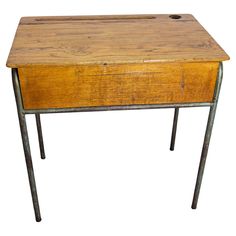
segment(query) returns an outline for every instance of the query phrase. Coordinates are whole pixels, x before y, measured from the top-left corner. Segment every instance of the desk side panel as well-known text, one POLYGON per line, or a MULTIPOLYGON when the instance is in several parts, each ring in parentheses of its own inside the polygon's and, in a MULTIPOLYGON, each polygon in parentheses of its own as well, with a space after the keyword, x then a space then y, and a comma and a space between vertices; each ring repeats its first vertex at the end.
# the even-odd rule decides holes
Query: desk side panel
POLYGON ((74 108, 77 107, 103 106, 143 104, 162 104, 181 103, 208 102, 212 102, 219 63, 217 62, 208 62, 206 63, 161 63, 131 64, 105 65, 86 65, 74 67, 49 67, 19 68, 19 75, 24 106, 24 109, 74 108))

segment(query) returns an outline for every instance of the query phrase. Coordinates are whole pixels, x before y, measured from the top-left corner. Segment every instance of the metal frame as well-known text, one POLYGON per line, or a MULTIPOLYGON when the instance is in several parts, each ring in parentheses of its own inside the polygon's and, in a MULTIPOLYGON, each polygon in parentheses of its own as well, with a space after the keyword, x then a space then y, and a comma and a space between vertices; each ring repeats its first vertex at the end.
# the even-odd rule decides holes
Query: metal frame
POLYGON ((41 159, 45 159, 46 158, 45 154, 44 145, 42 132, 41 121, 40 114, 38 113, 35 114, 36 122, 36 123, 38 134, 39 147, 40 149, 41 159))
POLYGON ((17 67, 12 69, 12 78, 19 120, 22 139, 24 151, 30 186, 34 209, 35 213, 35 217, 37 222, 41 221, 41 218, 37 192, 31 155, 28 135, 25 114, 35 114, 38 134, 39 144, 41 154, 41 158, 44 159, 45 157, 44 147, 40 117, 40 114, 47 113, 77 112, 97 111, 120 110, 146 109, 169 108, 175 108, 171 140, 170 150, 174 150, 175 140, 177 128, 178 116, 179 112, 179 108, 190 107, 202 107, 209 106, 210 108, 208 120, 203 144, 201 157, 198 172, 194 194, 192 205, 192 209, 196 209, 202 181, 210 140, 214 121, 217 104, 223 75, 223 65, 220 61, 218 72, 215 88, 214 97, 212 102, 202 103, 168 104, 146 105, 137 105, 115 106, 90 107, 72 108, 58 108, 30 110, 24 110, 23 104, 18 73, 17 67))
POLYGON ((173 151, 174 151, 175 141, 177 129, 177 125, 179 112, 179 108, 175 108, 173 123, 172 133, 171 138, 170 150, 173 151))
POLYGON ((34 209, 36 221, 38 222, 41 221, 41 217, 38 199, 37 190, 35 181, 33 165, 32 161, 30 148, 28 134, 26 122, 25 114, 23 111, 23 105, 20 88, 17 69, 12 69, 12 73, 13 85, 15 96, 17 107, 18 114, 21 133, 26 163, 29 181, 31 192, 34 209))
POLYGON ((194 193, 192 204, 192 209, 196 209, 197 207, 198 200, 202 181, 207 156, 213 127, 216 110, 218 102, 219 95, 223 77, 223 65, 220 61, 219 66, 218 73, 215 88, 213 100, 213 104, 211 105, 208 117, 207 127, 206 128, 204 140, 202 150, 199 167, 197 177, 194 193))
POLYGON ((205 103, 191 103, 171 104, 156 104, 146 105, 148 104, 142 105, 132 105, 112 106, 108 106, 90 107, 70 108, 60 108, 40 109, 22 110, 24 114, 35 114, 40 113, 38 114, 54 113, 58 113, 77 112, 85 112, 100 111, 104 111, 123 110, 131 110, 148 109, 152 109, 171 108, 177 108, 200 107, 205 107, 213 105, 213 103, 207 102, 205 103))

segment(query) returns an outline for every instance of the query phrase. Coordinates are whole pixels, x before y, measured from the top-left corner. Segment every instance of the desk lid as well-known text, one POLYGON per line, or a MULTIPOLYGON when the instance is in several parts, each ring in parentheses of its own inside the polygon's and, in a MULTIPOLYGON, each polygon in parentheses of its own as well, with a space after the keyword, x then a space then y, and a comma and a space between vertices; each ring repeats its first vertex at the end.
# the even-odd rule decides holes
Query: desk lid
POLYGON ((193 16, 188 14, 172 15, 131 15, 109 16, 65 16, 43 17, 25 17, 21 18, 10 53, 7 62, 7 66, 12 68, 16 67, 39 66, 74 66, 82 64, 146 63, 151 62, 182 62, 205 61, 221 61, 228 60, 229 56, 225 52, 197 21, 193 16))

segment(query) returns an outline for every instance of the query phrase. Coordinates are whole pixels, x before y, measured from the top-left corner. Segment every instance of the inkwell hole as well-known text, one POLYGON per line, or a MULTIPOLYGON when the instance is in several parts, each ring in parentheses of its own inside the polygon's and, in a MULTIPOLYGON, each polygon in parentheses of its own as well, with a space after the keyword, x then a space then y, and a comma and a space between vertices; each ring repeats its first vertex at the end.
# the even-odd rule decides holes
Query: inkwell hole
POLYGON ((170 15, 169 17, 172 19, 180 19, 182 17, 179 15, 170 15))

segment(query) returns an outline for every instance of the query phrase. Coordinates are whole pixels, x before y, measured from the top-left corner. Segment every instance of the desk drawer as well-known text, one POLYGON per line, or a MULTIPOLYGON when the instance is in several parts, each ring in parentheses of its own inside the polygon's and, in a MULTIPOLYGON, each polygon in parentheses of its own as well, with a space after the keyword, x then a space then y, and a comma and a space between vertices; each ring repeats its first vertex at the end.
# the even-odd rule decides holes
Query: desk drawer
POLYGON ((203 63, 146 63, 142 64, 86 65, 71 67, 43 67, 39 66, 35 67, 18 68, 24 107, 26 109, 68 108, 77 107, 102 106, 142 104, 161 104, 199 102, 211 102, 213 98, 214 90, 219 62, 207 62, 203 63))

